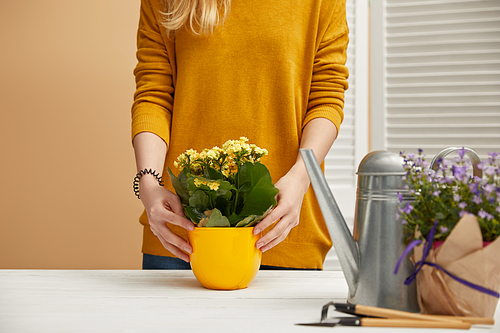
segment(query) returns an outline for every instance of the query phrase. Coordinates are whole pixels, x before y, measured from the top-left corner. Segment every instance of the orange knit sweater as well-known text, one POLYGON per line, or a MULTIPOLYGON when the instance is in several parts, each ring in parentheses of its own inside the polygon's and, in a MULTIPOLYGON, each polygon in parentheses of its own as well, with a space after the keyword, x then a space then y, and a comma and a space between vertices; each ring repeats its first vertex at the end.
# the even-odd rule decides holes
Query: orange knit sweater
MULTIPOLYGON (((345 66, 348 35, 344 0, 275 0, 269 1, 233 0, 229 17, 211 36, 196 36, 184 30, 177 32, 173 40, 169 39, 160 23, 159 10, 164 10, 163 0, 142 0, 138 37, 137 67, 134 72, 137 85, 132 112, 132 137, 143 131, 155 133, 169 145, 165 165, 177 173, 173 163, 177 156, 188 149, 203 150, 243 136, 248 137, 250 142, 268 150, 270 154, 261 160, 269 169, 274 182, 286 174, 296 160, 303 127, 312 119, 320 117, 329 119, 339 128, 343 118, 344 92, 347 87, 348 70, 345 66)), ((301 268, 322 268, 325 257, 332 244, 311 187, 304 198, 299 225, 293 229, 284 241, 264 254, 262 264, 267 265, 301 268)), ((149 229, 147 217, 144 212, 139 220, 144 226, 143 253, 171 256, 149 229)), ((178 234, 186 238, 185 230, 175 226, 168 225, 178 234)), ((166 187, 173 191, 167 176, 166 187)))

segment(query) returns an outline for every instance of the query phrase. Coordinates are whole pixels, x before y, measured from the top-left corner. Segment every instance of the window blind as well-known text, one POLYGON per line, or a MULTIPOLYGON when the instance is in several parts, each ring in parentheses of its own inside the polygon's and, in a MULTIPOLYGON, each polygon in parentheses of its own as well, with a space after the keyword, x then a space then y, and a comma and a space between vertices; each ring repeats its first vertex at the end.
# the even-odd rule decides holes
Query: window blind
POLYGON ((385 117, 385 149, 396 152, 403 151, 414 152, 420 147, 430 158, 442 149, 451 146, 468 147, 476 151, 483 160, 490 151, 500 152, 500 0, 384 0, 384 62, 384 110, 373 109, 373 117, 385 117))

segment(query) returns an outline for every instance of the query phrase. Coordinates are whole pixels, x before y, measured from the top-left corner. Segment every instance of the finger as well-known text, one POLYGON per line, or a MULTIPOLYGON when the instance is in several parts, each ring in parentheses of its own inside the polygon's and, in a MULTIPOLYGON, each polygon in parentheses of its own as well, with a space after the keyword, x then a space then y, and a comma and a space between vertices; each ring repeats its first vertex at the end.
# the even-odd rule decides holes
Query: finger
POLYGON ((167 209, 163 209, 161 210, 156 212, 156 216, 155 214, 154 216, 152 211, 151 214, 154 218, 162 221, 165 221, 174 225, 176 225, 190 231, 194 230, 194 224, 189 220, 167 209))
POLYGON ((260 222, 254 227, 254 235, 258 235, 259 234, 264 230, 280 219, 284 213, 279 205, 278 205, 260 222))
POLYGON ((151 229, 158 238, 164 247, 173 254, 185 261, 189 263, 189 256, 183 252, 192 253, 192 249, 191 245, 182 238, 174 233, 165 225, 164 226, 160 224, 159 228, 155 228, 151 225, 151 229), (154 228, 157 231, 153 231, 154 228))
POLYGON ((264 246, 260 248, 261 252, 263 252, 263 253, 269 250, 283 241, 287 237, 289 232, 288 232, 281 234, 279 237, 274 239, 270 242, 264 246))
POLYGON ((186 262, 190 262, 190 256, 185 253, 178 248, 172 245, 167 242, 164 245, 162 241, 162 243, 167 250, 173 254, 173 255, 186 262))
POLYGON ((298 220, 292 216, 283 216, 280 220, 271 230, 256 243, 257 248, 264 252, 275 246, 285 239, 288 235, 291 229, 297 225, 298 225, 298 220))

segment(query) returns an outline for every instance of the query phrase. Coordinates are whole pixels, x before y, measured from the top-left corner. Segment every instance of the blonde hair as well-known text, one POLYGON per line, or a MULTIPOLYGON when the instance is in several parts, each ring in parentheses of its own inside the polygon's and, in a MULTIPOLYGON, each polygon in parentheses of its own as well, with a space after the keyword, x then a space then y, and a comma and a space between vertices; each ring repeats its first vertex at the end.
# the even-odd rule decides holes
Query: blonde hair
POLYGON ((161 12, 162 19, 161 23, 167 29, 167 35, 172 36, 178 29, 185 28, 196 35, 208 35, 213 34, 218 26, 222 24, 228 15, 230 8, 231 0, 165 0, 166 8, 165 12, 161 12))

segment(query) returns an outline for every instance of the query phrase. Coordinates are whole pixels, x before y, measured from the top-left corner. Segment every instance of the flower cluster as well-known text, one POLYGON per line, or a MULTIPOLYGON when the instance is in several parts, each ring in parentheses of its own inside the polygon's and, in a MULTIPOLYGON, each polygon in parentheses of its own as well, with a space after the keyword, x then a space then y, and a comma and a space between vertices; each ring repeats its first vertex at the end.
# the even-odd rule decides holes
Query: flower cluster
POLYGON ((194 175, 203 175, 206 168, 210 167, 222 173, 226 179, 234 178, 238 170, 238 166, 242 165, 246 162, 259 162, 261 157, 268 154, 268 150, 260 148, 254 144, 248 144, 248 139, 241 136, 239 140, 229 140, 223 144, 222 149, 216 146, 210 149, 205 149, 198 153, 196 150, 190 149, 180 155, 174 163, 175 167, 182 172, 194 175))
POLYGON ((219 227, 241 227, 254 225, 264 218, 277 203, 276 198, 278 190, 274 185, 267 167, 260 162, 261 157, 268 154, 267 150, 260 148, 253 144, 248 144, 248 138, 242 137, 238 140, 230 140, 224 143, 222 148, 216 147, 198 152, 192 149, 186 151, 179 156, 173 164, 181 171, 177 177, 168 169, 171 182, 183 205, 186 214, 196 226, 219 227))
MULTIPOLYGON (((400 153, 404 159, 405 177, 409 193, 413 200, 408 201, 400 208, 399 213, 408 239, 412 239, 417 228, 425 237, 436 221, 439 223, 434 240, 444 240, 461 217, 465 214, 472 214, 477 216, 482 233, 484 241, 492 241, 500 235, 500 159, 498 153, 490 153, 487 161, 480 162, 476 167, 482 170, 483 178, 475 177, 469 171, 473 166, 469 159, 463 158, 466 152, 464 148, 458 150, 458 156, 452 160, 440 159, 436 161, 435 167, 431 169, 429 163, 425 161, 425 156, 419 148, 419 155, 400 153)), ((401 202, 404 196, 400 195, 401 202)))

